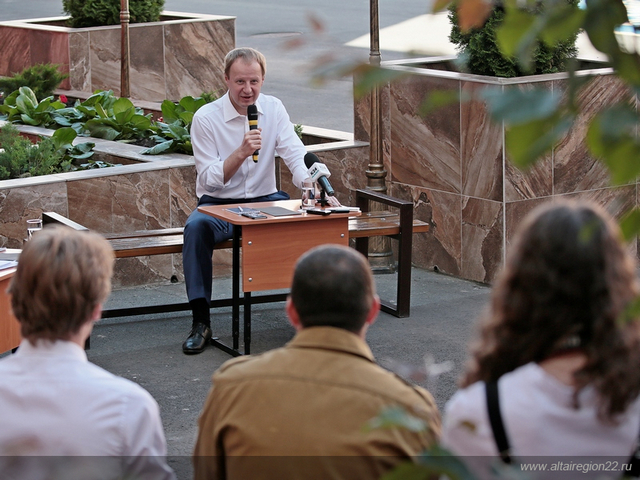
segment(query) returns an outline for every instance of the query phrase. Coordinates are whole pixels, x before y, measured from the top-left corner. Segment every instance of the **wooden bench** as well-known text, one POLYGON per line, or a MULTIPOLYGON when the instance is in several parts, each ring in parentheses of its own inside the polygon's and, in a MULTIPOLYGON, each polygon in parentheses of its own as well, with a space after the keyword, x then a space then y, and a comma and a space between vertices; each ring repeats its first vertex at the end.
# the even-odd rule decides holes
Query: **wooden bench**
MULTIPOLYGON (((356 190, 356 205, 362 210, 362 215, 349 220, 349 237, 355 239, 356 249, 368 257, 368 239, 374 236, 387 236, 398 240, 397 294, 395 303, 382 300, 381 310, 398 317, 407 317, 410 313, 411 263, 412 233, 427 232, 429 228, 428 223, 413 219, 413 207, 412 203, 367 190, 356 190), (395 209, 392 211, 370 211, 370 199, 395 209)), ((183 243, 183 228, 169 228, 167 229, 139 231, 127 233, 105 235, 114 250, 116 258, 182 253, 183 243)), ((182 311, 191 310, 188 302, 163 305, 155 305, 103 310, 103 318, 182 311)), ((54 212, 42 212, 43 224, 61 223, 77 230, 89 229, 54 212)), ((265 303, 278 300, 282 297, 265 295, 253 298, 252 303, 265 303)), ((211 308, 231 306, 232 299, 212 299, 211 308)), ((215 249, 223 249, 232 248, 232 240, 216 244, 215 249)))

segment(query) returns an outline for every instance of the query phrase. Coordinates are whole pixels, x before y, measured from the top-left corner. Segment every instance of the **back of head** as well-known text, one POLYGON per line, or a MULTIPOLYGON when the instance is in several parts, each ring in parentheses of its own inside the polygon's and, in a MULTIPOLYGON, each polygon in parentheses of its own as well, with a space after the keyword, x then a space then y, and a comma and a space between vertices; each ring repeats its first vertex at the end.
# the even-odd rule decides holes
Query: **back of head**
POLYGON ((611 383, 608 376, 628 362, 640 339, 637 322, 628 323, 628 329, 620 323, 621 316, 638 291, 634 262, 621 239, 619 228, 608 214, 598 205, 588 202, 574 202, 562 200, 540 207, 527 216, 520 226, 502 273, 493 290, 491 308, 484 322, 480 341, 475 350, 473 363, 462 383, 466 385, 478 380, 490 381, 529 362, 539 362, 556 353, 566 345, 579 346, 588 358, 587 366, 575 376, 577 388, 590 383, 597 387, 611 383))
POLYGON ((105 301, 110 292, 114 257, 112 249, 107 241, 98 235, 87 232, 80 232, 61 226, 47 226, 27 242, 20 256, 17 271, 12 280, 8 291, 11 295, 11 301, 14 314, 21 324, 21 335, 32 342, 38 339, 46 339, 50 340, 65 339, 78 332, 81 326, 90 319, 94 309, 105 301))
POLYGON ((240 47, 229 51, 225 57, 224 66, 225 76, 229 77, 230 70, 231 66, 235 61, 240 59, 246 63, 250 63, 257 62, 261 67, 263 78, 266 74, 266 60, 263 54, 253 48, 245 47, 240 47))
POLYGON ((370 269, 365 257, 353 249, 337 245, 325 245, 312 249, 300 258, 296 265, 291 291, 291 300, 300 318, 301 323, 304 328, 315 326, 331 326, 341 328, 356 333, 362 329, 372 306, 375 294, 375 287, 370 269))

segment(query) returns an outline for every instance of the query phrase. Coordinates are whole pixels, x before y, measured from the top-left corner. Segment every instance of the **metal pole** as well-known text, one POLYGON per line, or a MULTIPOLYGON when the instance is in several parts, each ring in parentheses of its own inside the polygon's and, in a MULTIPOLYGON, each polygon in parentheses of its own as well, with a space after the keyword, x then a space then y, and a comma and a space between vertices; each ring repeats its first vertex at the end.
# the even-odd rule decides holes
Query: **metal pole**
MULTIPOLYGON (((380 88, 377 86, 371 90, 370 133, 370 162, 366 172, 368 189, 383 193, 387 191, 385 180, 387 172, 384 168, 382 148, 381 121, 380 88)), ((381 57, 379 49, 379 27, 378 0, 370 0, 370 64, 374 66, 379 66, 381 62, 381 57)))
POLYGON ((120 20, 121 24, 121 76, 120 97, 130 97, 130 54, 129 27, 130 17, 128 0, 121 0, 120 20))
MULTIPOLYGON (((387 193, 386 180, 387 173, 384 167, 382 141, 380 88, 376 85, 371 91, 370 100, 370 160, 366 171, 367 183, 367 189, 385 194, 387 193)), ((373 271, 379 273, 394 272, 395 266, 389 237, 373 237, 369 243, 369 262, 373 271)), ((376 67, 380 66, 381 58, 379 47, 379 25, 378 0, 370 0, 370 53, 369 60, 371 65, 376 67)), ((380 203, 372 202, 370 206, 370 211, 379 211, 385 208, 380 203)))

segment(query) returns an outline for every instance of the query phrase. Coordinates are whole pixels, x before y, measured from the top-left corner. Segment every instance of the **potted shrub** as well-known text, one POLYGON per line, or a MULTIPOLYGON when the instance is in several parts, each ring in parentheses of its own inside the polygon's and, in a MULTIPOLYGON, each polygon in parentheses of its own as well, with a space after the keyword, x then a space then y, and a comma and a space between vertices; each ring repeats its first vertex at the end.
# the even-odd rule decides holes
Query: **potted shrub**
MULTIPOLYGON (((536 205, 555 195, 581 195, 596 199, 618 213, 635 204, 635 180, 618 189, 610 187, 608 171, 589 150, 585 141, 590 120, 605 107, 631 98, 629 88, 615 77, 612 69, 602 65, 586 64, 588 70, 574 73, 583 82, 580 90, 570 89, 573 72, 549 73, 507 77, 505 64, 493 70, 498 75, 480 75, 460 70, 461 58, 420 58, 382 63, 382 69, 402 76, 386 83, 382 91, 382 134, 389 195, 414 201, 414 216, 431 224, 430 232, 416 236, 412 258, 419 267, 431 268, 468 279, 490 283, 501 266, 511 235, 521 218, 536 205), (511 161, 514 152, 522 156, 538 157, 542 153, 542 160, 526 171, 516 168, 511 161), (537 108, 537 121, 518 126, 516 117, 524 113, 524 106, 532 104, 537 108), (492 121, 491 113, 500 110, 515 123, 492 121), (560 113, 555 102, 567 98, 569 106, 560 113), (517 144, 505 144, 512 138, 526 139, 520 152, 517 144), (441 108, 425 109, 424 98, 441 108)), ((484 41, 470 35, 461 39, 483 54, 466 53, 469 58, 481 63, 484 53, 504 43, 510 44, 514 55, 519 55, 520 32, 510 24, 494 32, 501 9, 494 9, 488 23, 480 23, 475 33, 484 34, 484 41), (492 46, 487 47, 486 37, 493 37, 492 46)), ((354 101, 355 140, 368 141, 369 117, 368 98, 354 101)), ((529 59, 554 57, 555 53, 533 54, 534 48, 526 50, 529 59)), ((562 47, 566 58, 571 59, 573 46, 570 42, 562 47)), ((483 59, 495 64, 497 59, 488 52, 483 59)), ((537 66, 527 70, 536 74, 537 66)), ((564 17, 570 22, 572 12, 564 17)))
MULTIPOLYGON (((131 20, 143 22, 130 24, 130 63, 131 99, 160 102, 166 99, 177 100, 187 95, 197 96, 204 91, 223 90, 223 56, 235 46, 235 17, 163 11, 156 22, 157 10, 163 6, 162 0, 130 0, 131 20)), ((62 89, 91 93, 97 90, 112 90, 119 95, 120 87, 121 29, 119 23, 120 0, 64 0, 65 7, 73 16, 57 17, 0 22, 0 44, 4 47, 0 62, 0 76, 10 76, 36 64, 47 63, 60 65, 60 73, 69 75, 61 85, 62 89), (85 26, 89 21, 88 17, 109 23, 105 26, 85 26), (69 22, 83 27, 70 27, 69 22)))
MULTIPOLYGON (((501 3, 496 4, 481 27, 464 29, 460 26, 458 11, 459 3, 452 3, 449 7, 448 17, 452 26, 449 40, 458 47, 460 63, 464 71, 475 74, 510 78, 523 75, 557 73, 566 71, 569 61, 577 57, 577 33, 572 34, 568 39, 558 42, 554 45, 550 45, 538 40, 535 44, 535 48, 531 55, 533 61, 526 71, 516 57, 506 57, 498 45, 497 29, 503 24, 505 13, 505 6, 501 3)), ((543 14, 544 3, 537 3, 530 9, 532 13, 538 15, 543 14)), ((567 6, 578 9, 578 0, 568 0, 567 6)))
MULTIPOLYGON (((121 2, 118 0, 62 0, 64 13, 70 16, 67 22, 68 26, 75 28, 91 27, 109 25, 116 25, 120 23, 120 12, 121 2)), ((159 21, 164 5, 164 0, 130 0, 129 5, 130 23, 134 23, 155 22, 159 21)))

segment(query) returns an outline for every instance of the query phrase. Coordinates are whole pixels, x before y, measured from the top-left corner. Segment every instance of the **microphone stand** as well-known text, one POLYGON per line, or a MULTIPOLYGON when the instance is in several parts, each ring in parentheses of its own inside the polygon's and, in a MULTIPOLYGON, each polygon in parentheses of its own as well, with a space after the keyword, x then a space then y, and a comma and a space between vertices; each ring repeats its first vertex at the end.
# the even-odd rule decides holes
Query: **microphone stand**
POLYGON ((329 203, 329 202, 326 198, 326 193, 324 188, 320 187, 320 199, 316 201, 319 203, 321 207, 322 208, 326 207, 329 203))

